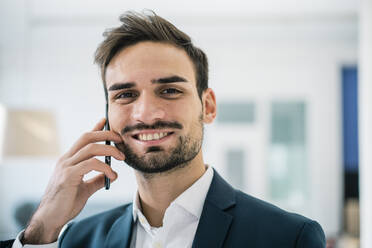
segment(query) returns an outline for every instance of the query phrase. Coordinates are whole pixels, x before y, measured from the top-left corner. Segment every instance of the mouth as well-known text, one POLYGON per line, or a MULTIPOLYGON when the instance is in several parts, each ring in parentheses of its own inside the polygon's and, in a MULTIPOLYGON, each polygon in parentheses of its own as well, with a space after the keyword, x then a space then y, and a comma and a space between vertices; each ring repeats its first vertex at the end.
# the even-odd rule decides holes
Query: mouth
POLYGON ((152 130, 150 131, 145 131, 132 135, 132 138, 141 143, 141 144, 154 145, 161 143, 169 139, 174 133, 175 132, 169 131, 156 131, 152 130))

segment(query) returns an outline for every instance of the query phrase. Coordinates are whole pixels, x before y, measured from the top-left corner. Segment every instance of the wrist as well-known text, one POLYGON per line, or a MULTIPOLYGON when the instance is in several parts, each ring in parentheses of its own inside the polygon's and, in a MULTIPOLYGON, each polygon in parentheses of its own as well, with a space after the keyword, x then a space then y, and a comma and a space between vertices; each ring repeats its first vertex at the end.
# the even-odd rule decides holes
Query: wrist
POLYGON ((27 228, 26 228, 20 241, 21 241, 22 245, 29 244, 48 244, 57 241, 60 229, 53 228, 46 228, 44 224, 40 221, 34 220, 32 220, 27 228))

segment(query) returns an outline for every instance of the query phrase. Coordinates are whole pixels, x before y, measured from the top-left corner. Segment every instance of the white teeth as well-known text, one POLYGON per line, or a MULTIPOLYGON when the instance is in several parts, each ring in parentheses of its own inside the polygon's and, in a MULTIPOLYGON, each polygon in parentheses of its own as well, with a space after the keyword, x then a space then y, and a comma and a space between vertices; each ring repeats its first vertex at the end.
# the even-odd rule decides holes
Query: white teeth
POLYGON ((168 133, 164 132, 159 132, 161 133, 147 134, 139 134, 138 137, 139 140, 143 141, 158 140, 168 135, 168 133))

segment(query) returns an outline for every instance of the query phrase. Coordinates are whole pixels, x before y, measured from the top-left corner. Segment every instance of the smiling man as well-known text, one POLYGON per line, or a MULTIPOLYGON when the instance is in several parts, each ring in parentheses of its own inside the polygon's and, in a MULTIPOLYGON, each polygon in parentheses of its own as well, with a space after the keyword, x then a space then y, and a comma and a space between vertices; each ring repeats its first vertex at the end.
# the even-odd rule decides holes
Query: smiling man
POLYGON ((216 110, 214 95, 212 89, 206 89, 199 98, 193 63, 185 51, 180 48, 168 43, 144 41, 126 48, 117 54, 108 65, 106 71, 106 87, 108 88, 109 112, 111 128, 122 135, 123 143, 116 146, 126 155, 125 162, 142 173, 138 175, 145 175, 169 171, 176 171, 180 168, 190 165, 188 169, 197 169, 199 178, 204 170, 201 151, 203 121, 209 123, 214 119, 216 110), (203 104, 207 105, 203 116, 203 104))
POLYGON ((275 247, 325 247, 324 233, 318 223, 299 215, 287 212, 232 188, 211 166, 204 163, 202 154, 203 124, 213 122, 216 116, 216 100, 213 90, 208 87, 208 65, 206 55, 192 43, 189 37, 166 20, 153 13, 149 15, 127 12, 120 19, 123 25, 105 32, 105 39, 96 51, 96 61, 100 67, 109 108, 108 117, 111 131, 102 131, 106 120, 101 120, 92 131, 84 134, 58 161, 40 205, 30 221, 29 226, 14 240, 2 242, 0 247, 37 247, 86 247, 275 247), (124 161, 134 169, 138 187, 133 202, 74 223, 66 224, 79 213, 90 196, 104 186, 104 174, 114 182, 118 175, 108 166, 94 156, 111 156, 124 161), (84 175, 93 170, 103 174, 84 182, 84 175), (106 140, 115 141, 115 147, 96 143, 106 140), (58 236, 64 226, 64 231, 58 236))

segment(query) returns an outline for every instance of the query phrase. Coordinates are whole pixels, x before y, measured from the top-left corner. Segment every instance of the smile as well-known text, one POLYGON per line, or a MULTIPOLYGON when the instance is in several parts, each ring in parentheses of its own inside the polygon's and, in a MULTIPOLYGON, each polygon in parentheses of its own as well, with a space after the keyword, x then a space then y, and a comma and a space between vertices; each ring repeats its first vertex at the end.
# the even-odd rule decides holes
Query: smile
POLYGON ((150 141, 159 140, 164 138, 174 133, 172 132, 157 132, 153 133, 142 133, 134 135, 133 137, 138 140, 143 141, 150 141))

